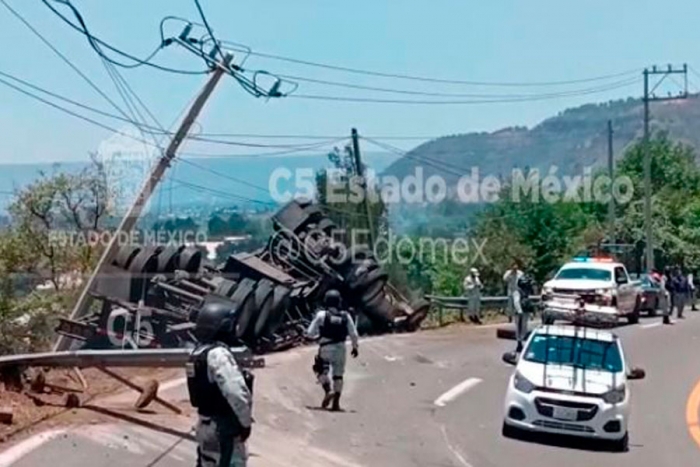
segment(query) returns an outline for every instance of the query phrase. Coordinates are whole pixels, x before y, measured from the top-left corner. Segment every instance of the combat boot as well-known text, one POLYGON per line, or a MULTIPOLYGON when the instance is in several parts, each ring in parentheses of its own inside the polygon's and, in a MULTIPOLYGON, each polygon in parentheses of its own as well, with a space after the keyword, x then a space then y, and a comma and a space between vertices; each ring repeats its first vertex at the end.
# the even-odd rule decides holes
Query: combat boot
POLYGON ((327 409, 331 403, 334 393, 332 392, 329 384, 324 384, 323 388, 325 392, 324 398, 323 398, 321 406, 323 409, 327 409))
POLYGON ((340 393, 334 393, 332 397, 332 404, 331 411, 337 412, 341 411, 341 408, 339 403, 341 395, 340 393))

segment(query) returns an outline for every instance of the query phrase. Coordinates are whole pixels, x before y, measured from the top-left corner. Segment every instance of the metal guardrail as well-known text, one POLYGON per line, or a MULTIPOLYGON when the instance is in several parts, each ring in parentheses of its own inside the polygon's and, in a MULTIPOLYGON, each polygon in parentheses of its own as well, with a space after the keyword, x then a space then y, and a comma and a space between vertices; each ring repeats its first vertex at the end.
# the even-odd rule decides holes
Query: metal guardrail
MULTIPOLYGON (((466 308, 468 305, 470 298, 465 296, 456 296, 458 297, 450 296, 425 295, 425 300, 452 305, 457 308, 462 306, 466 308)), ((509 296, 481 296, 481 304, 490 303, 507 302, 509 296)), ((541 295, 531 295, 530 299, 537 302, 541 301, 541 295)))
MULTIPOLYGON (((438 325, 442 326, 444 322, 443 309, 457 309, 460 313, 460 320, 464 322, 464 311, 469 309, 469 304, 470 298, 465 296, 448 296, 426 295, 423 297, 431 303, 431 314, 433 309, 437 307, 438 325)), ((510 297, 507 296, 481 296, 481 304, 500 304, 505 305, 510 297)), ((541 295, 531 295, 529 299, 538 304, 541 300, 541 295)))
MULTIPOLYGON (((4 367, 47 367, 62 368, 113 367, 125 367, 184 368, 189 358, 191 349, 155 349, 133 350, 87 350, 52 352, 29 354, 12 355, 0 357, 0 370, 4 367)), ((260 358, 255 358, 249 350, 244 348, 231 348, 238 364, 244 367, 257 367, 264 366, 264 360, 260 358)))

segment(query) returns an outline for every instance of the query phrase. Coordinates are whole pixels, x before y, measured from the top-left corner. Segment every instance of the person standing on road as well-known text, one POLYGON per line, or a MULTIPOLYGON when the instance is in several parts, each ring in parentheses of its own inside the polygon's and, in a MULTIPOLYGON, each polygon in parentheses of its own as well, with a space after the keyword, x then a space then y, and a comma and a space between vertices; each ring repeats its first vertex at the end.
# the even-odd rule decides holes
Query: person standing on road
POLYGON ((200 343, 193 351, 187 364, 187 379, 190 401, 198 412, 198 421, 196 430, 197 450, 197 467, 246 467, 248 455, 246 443, 251 433, 252 421, 252 405, 253 375, 246 370, 240 369, 227 343, 234 334, 235 315, 232 309, 224 304, 210 303, 203 306, 198 313, 194 332, 200 343))
POLYGON ((697 311, 696 304, 696 288, 694 284, 694 275, 692 272, 687 275, 688 286, 690 290, 689 295, 689 300, 691 307, 691 311, 697 311))
POLYGON ((689 288, 687 280, 678 266, 674 271, 674 275, 672 283, 673 298, 673 302, 677 312, 677 319, 684 319, 683 313, 689 292, 689 288))
POLYGON ((670 319, 673 312, 674 306, 674 299, 672 278, 672 273, 671 268, 667 266, 664 268, 663 279, 663 284, 664 296, 665 302, 663 310, 663 322, 668 325, 672 324, 670 319))
POLYGON ((349 335, 352 345, 352 357, 357 358, 359 354, 359 340, 354 321, 348 312, 341 309, 341 294, 333 289, 326 292, 324 299, 324 309, 318 311, 306 332, 307 338, 314 339, 320 338, 319 343, 319 350, 314 362, 313 369, 324 391, 324 396, 321 407, 327 409, 332 402, 331 411, 341 411, 339 403, 343 387, 343 383, 346 361, 346 341, 349 335), (328 374, 332 373, 332 385, 328 374))
POLYGON ((510 323, 513 319, 513 315, 517 314, 517 309, 519 306, 519 297, 517 300, 515 296, 518 290, 518 281, 523 277, 523 273, 519 268, 517 260, 507 272, 503 275, 503 280, 506 284, 507 290, 507 313, 510 323))
POLYGON ((469 300, 469 320, 476 324, 482 324, 481 317, 481 290, 483 285, 479 277, 479 271, 475 268, 471 268, 470 273, 464 278, 463 285, 465 295, 469 300))
POLYGON ((516 352, 520 353, 523 349, 524 343, 527 337, 529 317, 534 311, 534 306, 530 298, 534 291, 533 282, 529 277, 522 273, 517 282, 517 288, 514 294, 515 315, 516 335, 516 339, 517 343, 516 352))

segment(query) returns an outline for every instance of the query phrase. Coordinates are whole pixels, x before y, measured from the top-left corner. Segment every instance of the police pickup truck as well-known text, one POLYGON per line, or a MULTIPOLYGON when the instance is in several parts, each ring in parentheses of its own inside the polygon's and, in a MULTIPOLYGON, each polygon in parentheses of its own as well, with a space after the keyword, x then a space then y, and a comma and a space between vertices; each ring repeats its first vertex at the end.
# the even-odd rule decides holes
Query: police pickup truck
POLYGON ((542 315, 544 324, 552 324, 556 320, 616 324, 621 317, 626 317, 630 324, 638 323, 641 306, 641 282, 632 281, 624 265, 609 258, 587 258, 577 258, 561 267, 553 279, 544 284, 542 292, 542 315))

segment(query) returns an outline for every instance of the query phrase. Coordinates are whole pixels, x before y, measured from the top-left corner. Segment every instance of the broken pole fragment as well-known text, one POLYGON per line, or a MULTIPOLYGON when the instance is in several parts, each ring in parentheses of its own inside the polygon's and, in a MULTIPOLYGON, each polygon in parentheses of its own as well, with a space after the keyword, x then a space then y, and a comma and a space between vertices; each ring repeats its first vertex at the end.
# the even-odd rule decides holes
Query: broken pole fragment
POLYGON ((156 381, 151 381, 144 387, 139 386, 117 373, 104 367, 97 367, 100 371, 127 386, 137 391, 141 394, 135 404, 136 409, 143 409, 154 401, 178 414, 182 413, 181 409, 157 396, 158 384, 156 381))

